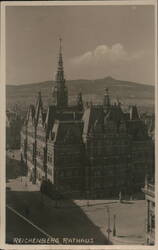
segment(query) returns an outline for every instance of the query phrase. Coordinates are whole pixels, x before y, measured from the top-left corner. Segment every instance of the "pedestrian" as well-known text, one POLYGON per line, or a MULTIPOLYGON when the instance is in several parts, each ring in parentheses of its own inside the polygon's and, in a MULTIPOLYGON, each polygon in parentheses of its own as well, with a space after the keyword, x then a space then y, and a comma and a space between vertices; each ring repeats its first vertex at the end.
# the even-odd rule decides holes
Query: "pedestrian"
POLYGON ((120 190, 119 197, 119 202, 122 203, 122 194, 120 190))

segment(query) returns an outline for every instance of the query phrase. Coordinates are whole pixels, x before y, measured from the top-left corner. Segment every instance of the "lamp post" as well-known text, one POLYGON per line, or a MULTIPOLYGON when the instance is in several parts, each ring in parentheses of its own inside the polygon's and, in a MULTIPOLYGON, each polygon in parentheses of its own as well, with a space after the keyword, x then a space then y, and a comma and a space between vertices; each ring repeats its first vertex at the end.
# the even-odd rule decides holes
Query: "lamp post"
POLYGON ((108 206, 107 207, 108 222, 108 226, 107 230, 108 236, 108 243, 110 243, 110 235, 111 231, 110 226, 110 211, 108 206))
POLYGON ((89 203, 89 191, 87 189, 87 206, 91 205, 89 203))
POLYGON ((113 224, 114 222, 113 227, 113 236, 116 236, 116 215, 114 213, 113 220, 113 224))

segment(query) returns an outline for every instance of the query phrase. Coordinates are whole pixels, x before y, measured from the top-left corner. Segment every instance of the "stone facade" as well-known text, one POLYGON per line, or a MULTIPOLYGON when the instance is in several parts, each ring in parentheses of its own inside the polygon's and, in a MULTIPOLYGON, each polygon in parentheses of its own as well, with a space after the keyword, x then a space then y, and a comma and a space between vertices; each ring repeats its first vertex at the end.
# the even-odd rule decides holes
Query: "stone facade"
POLYGON ((95 197, 118 197, 118 193, 121 192, 126 196, 133 195, 133 193, 141 191, 140 189, 144 184, 145 173, 149 173, 151 169, 147 166, 152 166, 153 162, 153 148, 153 142, 149 137, 145 125, 139 118, 136 107, 132 107, 132 108, 128 115, 124 113, 119 105, 114 104, 107 107, 103 106, 92 106, 85 110, 83 117, 84 124, 83 135, 83 140, 85 145, 88 162, 87 170, 88 176, 86 183, 88 191, 90 188, 94 198, 95 197), (133 114, 130 116, 130 112, 133 114))
POLYGON ((42 182, 43 179, 48 180, 65 193, 69 197, 81 198, 86 196, 93 198, 117 197, 120 192, 125 196, 130 195, 141 190, 144 185, 145 173, 150 174, 150 170, 153 163, 153 142, 147 132, 147 128, 145 124, 140 118, 136 106, 132 106, 129 112, 124 112, 120 103, 111 103, 110 96, 107 88, 105 92, 102 105, 96 105, 90 104, 84 108, 81 92, 78 94, 75 106, 68 106, 68 91, 65 83, 61 47, 60 43, 59 59, 56 79, 56 83, 53 89, 52 105, 49 106, 46 112, 43 109, 41 93, 39 93, 35 107, 31 105, 28 110, 27 116, 21 131, 21 158, 28 168, 28 173, 32 182, 42 182))
POLYGON ((144 195, 145 193, 145 197, 147 204, 147 213, 146 230, 146 241, 147 245, 154 245, 155 243, 155 186, 154 182, 150 180, 151 181, 147 181, 144 188, 143 189, 144 195))

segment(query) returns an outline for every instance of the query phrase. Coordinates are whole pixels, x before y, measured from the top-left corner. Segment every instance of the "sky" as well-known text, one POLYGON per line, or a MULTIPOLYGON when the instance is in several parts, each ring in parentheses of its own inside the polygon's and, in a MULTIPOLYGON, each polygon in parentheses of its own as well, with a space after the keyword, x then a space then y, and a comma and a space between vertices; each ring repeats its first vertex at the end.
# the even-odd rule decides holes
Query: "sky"
POLYGON ((154 84, 154 10, 154 6, 145 6, 141 5, 139 6, 43 6, 33 6, 13 7, 7 6, 6 11, 6 78, 7 84, 21 84, 39 82, 50 80, 54 80, 57 65, 59 46, 59 37, 62 37, 62 47, 64 63, 65 79, 95 79, 110 76, 117 79, 131 81, 148 84, 154 84))

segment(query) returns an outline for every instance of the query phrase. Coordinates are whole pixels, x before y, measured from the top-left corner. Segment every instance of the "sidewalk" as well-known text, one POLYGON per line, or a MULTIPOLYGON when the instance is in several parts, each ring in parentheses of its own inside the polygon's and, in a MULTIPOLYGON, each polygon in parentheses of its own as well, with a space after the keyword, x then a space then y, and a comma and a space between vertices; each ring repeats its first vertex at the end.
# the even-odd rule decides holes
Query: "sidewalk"
MULTIPOLYGON (((145 234, 144 236, 130 235, 121 236, 121 235, 119 236, 115 235, 117 236, 113 236, 113 232, 111 232, 110 239, 114 246, 115 245, 144 245, 145 243, 145 234)), ((108 236, 107 233, 106 235, 108 236)))

